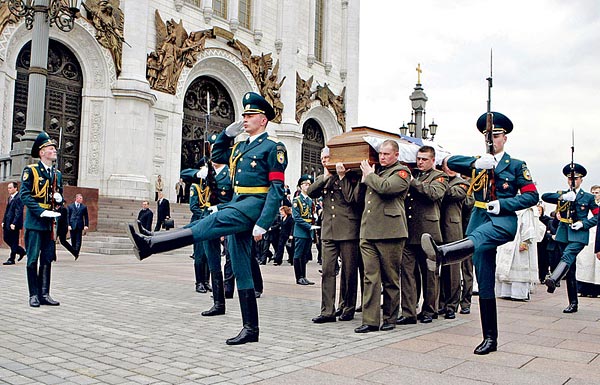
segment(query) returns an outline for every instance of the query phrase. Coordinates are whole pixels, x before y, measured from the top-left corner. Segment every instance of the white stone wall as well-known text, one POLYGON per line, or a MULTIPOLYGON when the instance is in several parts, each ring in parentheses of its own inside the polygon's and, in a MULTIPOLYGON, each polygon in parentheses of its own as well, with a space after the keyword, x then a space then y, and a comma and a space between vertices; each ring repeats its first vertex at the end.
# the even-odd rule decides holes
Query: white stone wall
MULTIPOLYGON (((121 7, 125 14, 125 39, 133 47, 124 46, 121 78, 117 79, 110 53, 95 41, 93 26, 79 19, 74 30, 67 34, 51 27, 51 37, 60 41, 72 50, 80 61, 84 76, 81 130, 79 182, 81 186, 98 188, 103 196, 131 198, 153 198, 155 177, 161 173, 165 186, 165 194, 171 201, 175 199, 173 187, 178 178, 180 164, 181 130, 183 115, 183 98, 188 87, 197 76, 210 75, 223 84, 236 104, 236 116, 240 116, 242 95, 248 91, 258 91, 251 75, 241 62, 238 52, 230 47, 220 38, 207 40, 205 51, 200 54, 194 67, 183 69, 175 96, 151 90, 145 80, 146 54, 156 49, 155 9, 159 9, 163 21, 181 19, 188 33, 217 26, 229 30, 236 23, 210 14, 206 8, 211 2, 206 0, 198 7, 179 0, 121 0, 121 7)), ((300 174, 302 134, 300 129, 307 118, 315 118, 323 128, 326 141, 341 132, 333 109, 325 108, 315 101, 311 110, 304 114, 300 123, 295 121, 295 79, 297 71, 305 80, 314 75, 313 87, 327 83, 336 96, 346 86, 347 129, 356 124, 358 92, 358 40, 359 0, 326 0, 324 62, 308 63, 312 45, 311 6, 314 0, 253 0, 255 11, 252 28, 238 27, 234 36, 248 46, 254 55, 272 53, 274 61, 280 60, 279 77, 287 76, 281 90, 284 107, 282 124, 269 123, 269 132, 279 138, 288 148, 289 164, 285 179, 293 186, 300 174)), ((8 25, 0 37, 0 101, 4 107, 0 109, 0 156, 10 151, 16 56, 31 35, 22 22, 16 25, 8 25)))

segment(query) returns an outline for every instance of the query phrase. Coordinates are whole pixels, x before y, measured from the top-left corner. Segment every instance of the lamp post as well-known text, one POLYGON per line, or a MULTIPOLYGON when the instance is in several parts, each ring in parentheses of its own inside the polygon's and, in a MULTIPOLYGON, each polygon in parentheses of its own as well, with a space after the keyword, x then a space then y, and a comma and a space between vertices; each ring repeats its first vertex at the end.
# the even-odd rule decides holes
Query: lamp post
POLYGON ((19 143, 15 143, 11 152, 12 164, 12 176, 19 176, 21 171, 28 162, 32 145, 39 133, 43 131, 44 111, 46 92, 47 67, 49 39, 49 27, 54 25, 64 32, 68 32, 73 29, 75 19, 81 4, 81 0, 0 0, 0 3, 7 3, 9 9, 12 14, 20 18, 25 17, 26 28, 32 30, 31 53, 29 75, 27 112, 25 133, 19 143))

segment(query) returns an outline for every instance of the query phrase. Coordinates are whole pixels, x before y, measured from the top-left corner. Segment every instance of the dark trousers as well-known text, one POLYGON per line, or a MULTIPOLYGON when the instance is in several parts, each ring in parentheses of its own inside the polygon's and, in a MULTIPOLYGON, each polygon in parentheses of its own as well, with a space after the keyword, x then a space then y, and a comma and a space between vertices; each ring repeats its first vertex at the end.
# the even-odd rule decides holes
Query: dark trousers
POLYGON ((359 248, 359 239, 342 241, 326 240, 322 240, 322 290, 321 315, 326 316, 334 316, 336 310, 335 305, 336 283, 336 269, 338 257, 341 257, 342 262, 340 284, 340 307, 344 316, 354 316, 357 297, 358 275, 358 267, 361 256, 359 248))
POLYGON ((15 257, 17 254, 21 255, 25 255, 25 250, 19 244, 19 240, 20 230, 13 230, 9 229, 3 229, 3 238, 5 242, 11 249, 9 259, 14 261, 15 257))
POLYGON ((74 250, 77 254, 80 252, 82 241, 83 230, 81 229, 74 229, 70 230, 71 239, 71 243, 74 250))
POLYGON ((461 262, 461 272, 462 276, 461 285, 461 290, 460 305, 461 309, 470 309, 473 291, 473 262, 471 256, 469 258, 461 262))

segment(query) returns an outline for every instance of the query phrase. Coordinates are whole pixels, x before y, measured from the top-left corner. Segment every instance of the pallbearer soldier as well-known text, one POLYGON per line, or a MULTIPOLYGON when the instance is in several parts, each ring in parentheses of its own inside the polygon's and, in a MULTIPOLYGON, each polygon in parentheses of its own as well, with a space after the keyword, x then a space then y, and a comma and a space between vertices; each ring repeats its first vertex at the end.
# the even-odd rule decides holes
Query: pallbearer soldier
MULTIPOLYGON (((354 318, 357 294, 358 280, 358 267, 360 263, 359 239, 360 223, 360 206, 358 197, 359 175, 354 172, 348 172, 342 163, 336 163, 336 174, 331 174, 324 164, 324 174, 317 177, 314 183, 308 188, 308 195, 313 198, 323 197, 323 214, 321 234, 322 240, 322 298, 320 315, 311 320, 316 323, 335 322, 336 269, 338 257, 342 260, 340 286, 341 295, 339 321, 348 321, 354 318)), ((321 155, 329 157, 329 149, 325 148, 321 155)))
MULTIPOLYGON (((512 158, 503 150, 507 139, 506 135, 512 131, 513 125, 509 118, 500 113, 492 112, 493 116, 492 132, 493 153, 488 153, 480 157, 462 156, 451 156, 447 161, 448 167, 457 172, 468 175, 473 175, 470 188, 476 200, 467 230, 467 238, 444 245, 439 246, 429 234, 423 234, 422 241, 423 249, 430 259, 438 264, 447 265, 460 262, 473 253, 473 261, 479 286, 479 304, 484 341, 473 350, 475 354, 487 354, 497 350, 497 313, 495 295, 495 264, 497 247, 514 239, 517 229, 517 220, 516 211, 530 207, 537 203, 539 196, 529 171, 525 162, 512 158), (494 200, 489 195, 495 195, 494 200)), ((477 120, 477 128, 483 133, 486 129, 486 112, 477 120)))
POLYGON ((243 123, 237 122, 230 125, 219 135, 213 147, 212 160, 217 163, 229 164, 234 192, 231 202, 216 206, 212 214, 181 229, 148 236, 137 234, 133 225, 126 227, 134 246, 134 251, 139 260, 144 259, 151 255, 187 246, 195 242, 218 238, 227 235, 232 235, 229 246, 233 270, 236 278, 243 323, 243 328, 237 336, 226 341, 229 346, 259 341, 258 312, 250 265, 252 238, 259 241, 275 220, 284 194, 284 172, 287 165, 287 152, 283 144, 268 136, 266 130, 267 122, 275 116, 273 108, 263 97, 255 93, 249 92, 244 97, 243 123), (233 143, 235 137, 244 131, 251 137, 246 141, 233 143))
POLYGON ((576 274, 576 257, 589 242, 589 229, 597 224, 599 209, 592 194, 581 190, 582 179, 587 175, 587 170, 576 162, 565 166, 562 171, 572 189, 558 191, 554 193, 546 193, 541 196, 543 201, 557 205, 556 214, 560 221, 557 229, 555 238, 562 253, 560 261, 554 270, 544 281, 549 293, 553 293, 559 281, 566 275, 567 291, 569 302, 569 306, 562 311, 566 313, 573 313, 578 311, 578 304, 576 274), (588 219, 589 212, 594 216, 588 219))
POLYGON ((60 213, 53 211, 55 203, 63 201, 62 195, 63 189, 61 172, 54 167, 53 163, 57 158, 56 142, 51 139, 45 131, 37 136, 32 148, 31 157, 40 159, 39 163, 28 165, 23 171, 21 181, 20 197, 27 209, 24 226, 25 230, 25 241, 27 256, 27 279, 29 290, 29 303, 33 308, 42 305, 58 306, 59 302, 51 298, 49 293, 51 272, 51 263, 56 260, 56 253, 54 235, 54 220, 59 217, 60 213))

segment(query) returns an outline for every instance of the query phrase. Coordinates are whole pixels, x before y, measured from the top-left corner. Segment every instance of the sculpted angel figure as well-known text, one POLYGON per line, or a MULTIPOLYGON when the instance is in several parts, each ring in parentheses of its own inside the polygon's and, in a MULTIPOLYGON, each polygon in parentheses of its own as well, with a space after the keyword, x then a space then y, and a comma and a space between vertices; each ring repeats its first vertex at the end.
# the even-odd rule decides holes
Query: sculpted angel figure
POLYGON ((262 95, 273 107, 275 111, 275 118, 271 120, 275 123, 281 123, 281 116, 284 106, 280 99, 280 89, 286 77, 285 77, 280 81, 277 80, 278 76, 279 64, 279 59, 273 68, 272 72, 270 74, 267 78, 261 90, 262 95))
POLYGON ((313 75, 307 80, 303 80, 297 72, 296 74, 296 112, 295 116, 297 122, 300 122, 303 113, 309 110, 312 102, 311 97, 314 92, 311 90, 313 79, 313 75))
POLYGON ((122 44, 124 40, 123 33, 124 24, 123 13, 120 8, 120 0, 88 0, 81 5, 86 9, 88 16, 87 20, 93 24, 96 30, 96 38, 99 43, 110 51, 116 68, 117 74, 120 74, 122 67, 122 44))

